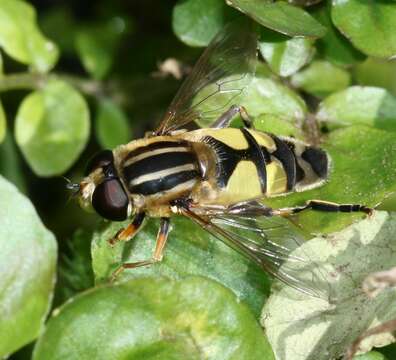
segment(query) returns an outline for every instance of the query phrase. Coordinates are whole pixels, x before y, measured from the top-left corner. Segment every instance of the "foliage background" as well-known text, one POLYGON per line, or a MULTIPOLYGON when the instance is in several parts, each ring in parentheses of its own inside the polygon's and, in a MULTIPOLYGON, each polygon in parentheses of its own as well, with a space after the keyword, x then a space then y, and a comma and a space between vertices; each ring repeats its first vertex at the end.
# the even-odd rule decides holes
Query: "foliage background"
MULTIPOLYGON (((332 181, 321 189, 271 201, 272 206, 289 206, 313 198, 345 202, 362 202, 374 207, 395 190, 396 118, 396 63, 390 59, 396 55, 396 2, 380 1, 368 4, 357 1, 297 1, 292 5, 282 2, 230 1, 231 7, 220 0, 136 1, 35 1, 1 0, 0 5, 1 74, 0 79, 0 174, 14 184, 25 197, 2 178, 0 185, 1 222, 0 255, 0 330, 10 335, 0 342, 0 357, 10 354, 12 359, 28 359, 35 347, 34 359, 55 358, 177 358, 194 357, 251 359, 262 353, 271 360, 273 351, 282 359, 275 343, 288 339, 285 334, 269 335, 271 346, 258 326, 261 309, 267 303, 264 313, 277 314, 279 298, 274 297, 268 302, 270 280, 261 270, 184 220, 176 219, 164 264, 125 275, 123 285, 83 291, 107 282, 108 276, 120 260, 148 258, 153 246, 157 222, 151 221, 135 242, 110 249, 105 241, 119 228, 119 224, 103 224, 97 216, 83 212, 74 201, 70 201, 62 174, 77 181, 82 175, 87 160, 95 151, 141 137, 157 123, 181 83, 180 79, 159 74, 158 63, 169 58, 177 58, 187 72, 212 37, 226 22, 239 14, 237 7, 261 24, 258 74, 244 103, 259 129, 311 140, 322 130, 320 142, 331 153, 334 163, 332 181), (56 309, 46 332, 42 333, 49 308, 56 309), (237 350, 223 354, 225 348, 237 350)), ((308 213, 295 219, 309 233, 329 233, 343 229, 360 217, 308 213)), ((360 241, 375 246, 380 239, 391 249, 394 217, 375 219, 385 234, 368 241, 370 230, 361 231, 360 241)), ((355 279, 358 284, 369 272, 383 270, 396 265, 380 252, 376 261, 355 279)), ((392 294, 374 305, 383 312, 376 318, 384 320, 393 316, 392 294)), ((365 355, 367 359, 393 359, 396 355, 395 347, 390 345, 365 355)), ((370 318, 350 332, 357 336, 373 324, 370 318)), ((391 198, 381 207, 395 212, 395 201, 391 198)), ((309 299, 300 299, 299 304, 312 306, 309 299)), ((354 253, 350 250, 345 256, 352 263, 354 253)), ((374 256, 370 249, 360 260, 374 256)), ((358 232, 367 225, 358 221, 358 232)), ((334 352, 340 355, 347 344, 334 352)))

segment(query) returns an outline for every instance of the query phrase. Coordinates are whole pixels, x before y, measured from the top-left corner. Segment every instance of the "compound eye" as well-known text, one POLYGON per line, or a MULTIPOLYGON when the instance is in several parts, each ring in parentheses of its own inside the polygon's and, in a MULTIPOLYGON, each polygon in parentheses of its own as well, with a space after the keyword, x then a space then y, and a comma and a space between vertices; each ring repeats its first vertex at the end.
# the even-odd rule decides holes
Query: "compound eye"
POLYGON ((114 159, 113 152, 110 150, 103 150, 93 156, 88 162, 85 171, 85 176, 89 175, 90 173, 99 168, 105 168, 113 165, 114 159))
POLYGON ((92 197, 92 205, 96 212, 101 216, 109 220, 116 221, 121 221, 125 220, 128 216, 128 210, 129 200, 127 195, 123 188, 121 183, 119 179, 114 178, 112 179, 106 180, 97 186, 94 191, 92 197))

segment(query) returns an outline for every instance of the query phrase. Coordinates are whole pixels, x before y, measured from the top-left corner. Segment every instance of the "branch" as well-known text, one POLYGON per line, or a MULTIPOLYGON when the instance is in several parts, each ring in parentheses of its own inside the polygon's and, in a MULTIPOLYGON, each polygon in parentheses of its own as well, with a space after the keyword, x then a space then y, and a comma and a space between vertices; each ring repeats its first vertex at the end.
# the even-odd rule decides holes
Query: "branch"
POLYGON ((42 89, 46 84, 46 83, 52 79, 57 79, 62 80, 77 88, 79 90, 86 95, 97 97, 102 97, 105 92, 103 83, 101 82, 72 75, 59 73, 43 74, 25 72, 27 73, 18 73, 0 76, 0 92, 23 89, 34 90, 42 89))

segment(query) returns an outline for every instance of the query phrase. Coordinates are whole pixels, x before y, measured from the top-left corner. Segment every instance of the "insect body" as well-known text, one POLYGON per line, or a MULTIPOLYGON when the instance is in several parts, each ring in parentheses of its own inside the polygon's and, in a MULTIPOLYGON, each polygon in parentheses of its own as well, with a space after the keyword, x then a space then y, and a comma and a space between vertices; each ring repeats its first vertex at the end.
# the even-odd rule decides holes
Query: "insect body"
MULTIPOLYGON (((320 186, 328 176, 330 159, 324 151, 292 138, 282 137, 254 130, 250 119, 244 107, 232 105, 248 84, 254 69, 256 50, 256 39, 253 32, 229 27, 215 38, 203 55, 177 95, 159 128, 150 136, 120 146, 112 151, 106 150, 95 156, 88 165, 87 175, 79 185, 80 201, 83 207, 92 206, 98 214, 107 219, 117 221, 133 218, 130 225, 116 234, 110 243, 132 238, 141 226, 145 216, 162 218, 153 257, 139 262, 122 264, 115 275, 125 269, 148 265, 161 260, 168 234, 171 214, 184 215, 199 224, 216 237, 247 256, 272 274, 290 285, 307 292, 314 293, 294 275, 279 267, 288 254, 286 248, 276 243, 268 220, 275 216, 287 216, 307 209, 350 212, 355 211, 371 212, 369 208, 359 205, 343 205, 313 200, 299 207, 279 209, 271 209, 259 201, 271 197, 320 186), (183 126, 192 121, 199 121, 213 119, 209 127, 191 131, 183 130, 183 126), (236 115, 240 115, 245 124, 244 128, 239 129, 227 127, 236 115), (209 110, 204 107, 211 101, 216 105, 209 110)), ((280 228, 281 236, 288 237, 288 228, 280 228)))

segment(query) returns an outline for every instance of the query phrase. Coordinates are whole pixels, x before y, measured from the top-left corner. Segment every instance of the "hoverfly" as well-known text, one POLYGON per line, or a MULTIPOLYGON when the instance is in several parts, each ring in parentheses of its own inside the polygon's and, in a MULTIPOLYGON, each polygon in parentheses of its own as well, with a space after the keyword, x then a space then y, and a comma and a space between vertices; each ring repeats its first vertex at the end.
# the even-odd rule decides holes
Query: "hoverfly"
POLYGON ((315 200, 309 201, 304 205, 290 208, 272 209, 259 202, 265 198, 310 189, 322 185, 328 176, 330 159, 327 152, 295 139, 258 131, 253 128, 250 117, 244 108, 235 104, 246 89, 254 75, 257 55, 257 38, 250 26, 241 27, 234 24, 225 27, 213 40, 204 52, 172 102, 157 130, 142 139, 135 140, 111 150, 102 151, 92 158, 88 164, 85 178, 78 184, 71 184, 77 189, 82 207, 92 207, 103 218, 113 221, 121 221, 132 218, 130 225, 116 233, 109 243, 129 240, 139 231, 146 216, 160 218, 160 226, 152 258, 132 263, 124 263, 115 271, 114 276, 126 269, 149 265, 161 261, 170 229, 170 217, 176 214, 185 216, 201 226, 210 233, 257 263, 266 271, 286 283, 303 291, 315 294, 308 285, 303 284, 296 275, 281 268, 281 264, 288 256, 290 249, 274 241, 275 233, 287 235, 287 227, 273 228, 270 219, 277 216, 286 216, 310 209, 322 211, 361 212, 370 213, 370 209, 361 205, 338 204, 315 200), (210 126, 190 131, 183 129, 188 123, 201 121, 211 122, 210 126), (242 118, 245 126, 241 129, 228 127, 237 114, 242 118))

